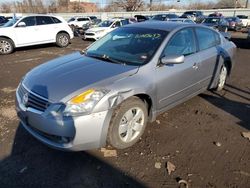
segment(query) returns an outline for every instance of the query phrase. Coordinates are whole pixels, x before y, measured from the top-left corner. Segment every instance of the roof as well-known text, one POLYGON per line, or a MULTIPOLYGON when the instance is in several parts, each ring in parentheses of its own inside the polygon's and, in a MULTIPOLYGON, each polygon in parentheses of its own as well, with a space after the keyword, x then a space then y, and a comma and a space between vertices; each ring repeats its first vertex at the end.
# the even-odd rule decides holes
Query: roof
MULTIPOLYGON (((159 21, 144 21, 146 22, 142 22, 131 24, 124 26, 125 27, 130 27, 145 28, 161 30, 167 31, 171 31, 179 27, 180 28, 186 26, 188 25, 186 23, 175 22, 159 21)), ((191 25, 195 25, 195 26, 198 24, 188 24, 189 27, 191 25)))

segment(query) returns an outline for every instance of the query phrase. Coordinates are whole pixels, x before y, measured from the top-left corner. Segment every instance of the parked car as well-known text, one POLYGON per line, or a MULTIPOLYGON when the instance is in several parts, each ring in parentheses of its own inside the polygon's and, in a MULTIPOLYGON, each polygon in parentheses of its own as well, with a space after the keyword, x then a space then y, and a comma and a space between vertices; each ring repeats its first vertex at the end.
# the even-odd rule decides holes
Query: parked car
POLYGON ((109 19, 111 20, 106 20, 100 23, 97 27, 91 28, 86 31, 84 35, 84 39, 92 39, 97 40, 105 35, 110 32, 124 25, 126 25, 130 23, 125 19, 109 19))
POLYGON ((222 17, 209 17, 205 19, 202 23, 202 24, 207 26, 210 27, 211 27, 221 32, 227 32, 229 27, 229 22, 228 24, 227 20, 222 17))
POLYGON ((242 21, 237 17, 227 17, 226 19, 229 23, 229 28, 230 30, 239 31, 242 29, 243 25, 242 21))
POLYGON ((195 24, 195 22, 193 20, 185 18, 176 18, 174 19, 170 19, 167 21, 177 22, 190 23, 195 24))
POLYGON ((9 21, 6 17, 2 16, 0 16, 0 26, 1 26, 8 22, 9 21))
POLYGON ((31 16, 26 16, 20 19, 13 19, 9 21, 0 28, 0 54, 8 54, 13 52, 14 48, 41 44, 50 43, 55 43, 61 47, 65 47, 69 45, 70 41, 73 37, 73 33, 71 29, 63 18, 57 16, 47 15, 33 15, 31 16))
POLYGON ((192 19, 194 22, 199 23, 200 23, 204 20, 205 16, 204 16, 202 11, 188 11, 184 12, 182 16, 179 17, 181 18, 185 18, 192 19))
POLYGON ((156 14, 158 15, 154 15, 151 20, 156 21, 168 21, 170 19, 178 18, 179 16, 175 14, 156 14))
POLYGON ((135 15, 134 17, 136 18, 137 22, 142 22, 150 19, 148 18, 150 17, 143 15, 135 15))
POLYGON ((82 25, 89 23, 92 21, 90 17, 73 17, 68 20, 68 24, 72 27, 82 27, 82 25))
POLYGON ((247 27, 250 26, 250 20, 248 16, 244 15, 237 15, 237 16, 242 22, 243 27, 247 27))
POLYGON ((138 141, 142 135, 148 122, 154 121, 159 114, 209 89, 222 90, 227 77, 231 73, 234 62, 236 47, 233 43, 227 40, 216 31, 205 26, 166 22, 142 22, 134 24, 130 24, 113 31, 91 45, 84 53, 76 52, 50 61, 35 68, 25 75, 18 87, 16 93, 16 110, 24 128, 37 139, 51 147, 63 150, 84 150, 102 147, 107 144, 120 149, 130 147, 138 141))
POLYGON ((214 13, 208 15, 208 17, 223 17, 223 14, 218 12, 214 12, 214 13))

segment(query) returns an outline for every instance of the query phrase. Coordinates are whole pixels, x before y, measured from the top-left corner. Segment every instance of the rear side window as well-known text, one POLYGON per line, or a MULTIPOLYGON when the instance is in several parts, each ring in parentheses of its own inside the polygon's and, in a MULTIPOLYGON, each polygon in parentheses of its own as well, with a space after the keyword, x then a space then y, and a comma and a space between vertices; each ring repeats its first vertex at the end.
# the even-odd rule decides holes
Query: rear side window
POLYGON ((51 17, 47 16, 38 16, 36 17, 37 21, 37 25, 45 25, 54 24, 53 19, 52 21, 51 17))
POLYGON ((52 17, 51 18, 54 22, 55 23, 62 23, 58 18, 52 17))
POLYGON ((220 43, 220 39, 218 35, 218 34, 213 31, 209 29, 203 28, 196 28, 195 31, 196 29, 197 39, 198 37, 198 42, 200 50, 204 50, 215 46, 219 44, 220 43))
POLYGON ((186 56, 192 54, 196 52, 196 46, 194 33, 192 28, 188 28, 177 32, 170 40, 163 52, 164 57, 165 56, 172 55, 184 55, 186 56))
POLYGON ((89 21, 89 19, 87 18, 78 18, 77 21, 89 21))

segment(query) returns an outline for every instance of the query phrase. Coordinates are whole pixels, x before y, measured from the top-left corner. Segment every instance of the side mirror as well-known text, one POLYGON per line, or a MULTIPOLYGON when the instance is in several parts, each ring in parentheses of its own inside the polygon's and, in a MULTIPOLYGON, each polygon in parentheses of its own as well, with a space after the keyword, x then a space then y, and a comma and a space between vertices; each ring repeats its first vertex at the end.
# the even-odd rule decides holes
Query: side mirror
POLYGON ((165 65, 170 64, 179 64, 184 63, 184 55, 168 55, 170 56, 165 56, 161 58, 161 64, 165 65))
POLYGON ((19 22, 17 25, 17 27, 26 27, 26 26, 25 22, 19 22))

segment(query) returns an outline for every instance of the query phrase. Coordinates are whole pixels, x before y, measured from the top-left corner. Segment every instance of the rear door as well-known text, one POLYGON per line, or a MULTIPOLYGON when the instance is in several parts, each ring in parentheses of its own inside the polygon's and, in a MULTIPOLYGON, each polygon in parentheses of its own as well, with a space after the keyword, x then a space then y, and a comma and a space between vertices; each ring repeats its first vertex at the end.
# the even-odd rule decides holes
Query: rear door
POLYGON ((200 56, 196 53, 197 49, 196 41, 194 32, 193 28, 186 28, 177 32, 170 40, 163 51, 162 56, 177 55, 184 55, 185 57, 184 63, 180 64, 175 64, 159 66, 156 71, 157 94, 158 106, 158 110, 162 110, 166 107, 176 103, 186 97, 190 96, 200 90, 198 71, 199 71, 199 66, 200 56))
POLYGON ((45 43, 47 42, 51 42, 55 41, 56 34, 57 28, 56 24, 54 22, 50 16, 36 16, 37 28, 36 32, 37 36, 37 42, 45 43))
POLYGON ((220 47, 219 49, 220 39, 218 33, 208 28, 195 28, 195 30, 198 42, 199 50, 199 55, 200 61, 198 67, 199 65, 199 74, 200 82, 202 87, 208 87, 211 83, 216 74, 217 69, 218 69, 220 57, 219 55, 220 47))

